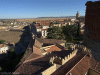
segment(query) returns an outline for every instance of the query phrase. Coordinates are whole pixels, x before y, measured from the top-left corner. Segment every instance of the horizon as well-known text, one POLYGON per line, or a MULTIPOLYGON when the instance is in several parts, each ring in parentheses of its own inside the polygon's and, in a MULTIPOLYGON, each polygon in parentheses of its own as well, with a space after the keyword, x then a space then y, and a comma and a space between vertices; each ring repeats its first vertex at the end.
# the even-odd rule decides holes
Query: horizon
MULTIPOLYGON (((0 6, 0 12, 1 16, 0 14, 0 19, 22 19, 23 17, 23 19, 27 18, 25 19, 32 18, 47 17, 54 17, 69 16, 76 16, 77 11, 79 11, 80 15, 81 16, 85 16, 86 5, 85 7, 85 5, 87 1, 90 1, 88 0, 81 1, 79 0, 74 0, 76 1, 72 0, 68 1, 64 0, 60 1, 61 0, 54 0, 56 1, 52 0, 51 1, 41 0, 43 1, 39 0, 33 0, 35 1, 29 0, 23 0, 25 1, 21 0, 2 0, 0 6)), ((93 1, 99 1, 97 0, 90 0, 93 1)))
MULTIPOLYGON (((44 18, 66 18, 75 17, 77 16, 56 16, 58 17, 54 16, 56 17, 50 16, 46 16, 48 17, 43 17, 31 18, 14 18, 17 19, 33 19, 44 18)), ((81 17, 81 16, 80 15, 80 17, 81 17)), ((85 16, 84 15, 84 17, 85 17, 85 16)), ((1 19, 1 18, 0 17, 0 19, 1 19)), ((9 19, 9 18, 8 17, 8 19, 9 19)), ((11 19, 12 19, 12 18, 11 17, 11 19)))

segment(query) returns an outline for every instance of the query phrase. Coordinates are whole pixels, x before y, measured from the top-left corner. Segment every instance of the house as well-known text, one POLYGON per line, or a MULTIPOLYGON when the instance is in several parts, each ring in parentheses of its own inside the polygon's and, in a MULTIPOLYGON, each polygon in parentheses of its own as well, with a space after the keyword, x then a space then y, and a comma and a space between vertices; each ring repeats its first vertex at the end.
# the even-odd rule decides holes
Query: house
POLYGON ((56 22, 55 21, 54 26, 61 27, 61 23, 60 22, 56 22))
POLYGON ((9 46, 8 46, 4 44, 0 44, 0 54, 5 53, 7 53, 8 49, 9 51, 9 46))
POLYGON ((83 29, 85 25, 82 21, 80 24, 81 29, 82 27, 83 29))
POLYGON ((46 21, 48 22, 42 21, 37 21, 32 24, 36 27, 37 33, 37 37, 41 37, 46 38, 47 35, 47 31, 49 27, 50 23, 51 22, 46 21))
POLYGON ((72 23, 73 22, 77 19, 71 19, 72 23))
POLYGON ((0 29, 7 29, 9 27, 5 26, 7 27, 3 26, 0 26, 0 29))
POLYGON ((0 22, 0 25, 3 25, 3 22, 0 22))
POLYGON ((11 22, 11 26, 12 25, 15 23, 11 22))
POLYGON ((61 40, 51 39, 37 38, 35 40, 35 45, 34 43, 33 49, 34 53, 40 55, 46 55, 46 54, 51 52, 54 51, 60 51, 66 49, 64 48, 65 46, 65 41, 61 40))

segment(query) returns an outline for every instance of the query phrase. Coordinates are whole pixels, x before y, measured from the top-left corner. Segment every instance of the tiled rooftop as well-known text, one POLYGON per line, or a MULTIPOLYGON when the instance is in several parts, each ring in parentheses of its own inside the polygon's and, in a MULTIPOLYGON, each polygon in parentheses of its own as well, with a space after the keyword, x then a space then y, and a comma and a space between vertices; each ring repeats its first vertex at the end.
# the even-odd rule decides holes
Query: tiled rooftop
POLYGON ((37 58, 41 56, 34 53, 33 53, 24 61, 29 61, 37 58))
POLYGON ((84 55, 82 54, 78 54, 80 55, 77 55, 70 60, 65 64, 53 73, 50 75, 64 75, 72 68, 81 60, 84 55))
POLYGON ((51 39, 45 39, 41 38, 37 38, 35 39, 42 43, 52 43, 50 44, 58 43, 59 44, 67 42, 63 40, 51 39))
POLYGON ((38 59, 34 60, 24 63, 19 67, 18 67, 14 73, 14 74, 18 73, 19 74, 31 74, 36 75, 41 72, 48 68, 49 66, 50 68, 49 62, 50 58, 54 56, 59 56, 63 58, 70 53, 72 52, 68 50, 69 51, 65 50, 67 51, 63 51, 59 52, 61 51, 57 52, 54 52, 51 54, 45 56, 38 59))
POLYGON ((40 55, 43 55, 40 49, 40 48, 35 45, 33 47, 33 53, 40 55))
POLYGON ((65 75, 68 75, 70 73, 73 75, 78 75, 76 74, 81 75, 86 75, 84 74, 88 71, 89 67, 89 58, 90 57, 86 56, 74 67, 71 71, 68 71, 70 72, 65 75))
POLYGON ((98 62, 96 68, 95 68, 99 73, 100 71, 100 62, 98 62))
POLYGON ((0 48, 5 47, 6 47, 8 46, 4 44, 0 44, 0 48))
POLYGON ((54 51, 61 51, 61 49, 60 48, 56 46, 53 46, 49 49, 45 51, 48 53, 54 51))

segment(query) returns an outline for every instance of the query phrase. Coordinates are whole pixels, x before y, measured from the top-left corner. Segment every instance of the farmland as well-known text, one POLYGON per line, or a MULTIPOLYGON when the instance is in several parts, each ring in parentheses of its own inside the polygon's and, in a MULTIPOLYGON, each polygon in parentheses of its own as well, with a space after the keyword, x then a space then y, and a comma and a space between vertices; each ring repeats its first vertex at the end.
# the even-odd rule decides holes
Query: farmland
POLYGON ((7 42, 12 42, 17 43, 20 39, 21 38, 20 35, 22 35, 23 32, 13 31, 0 31, 0 40, 5 40, 7 42))

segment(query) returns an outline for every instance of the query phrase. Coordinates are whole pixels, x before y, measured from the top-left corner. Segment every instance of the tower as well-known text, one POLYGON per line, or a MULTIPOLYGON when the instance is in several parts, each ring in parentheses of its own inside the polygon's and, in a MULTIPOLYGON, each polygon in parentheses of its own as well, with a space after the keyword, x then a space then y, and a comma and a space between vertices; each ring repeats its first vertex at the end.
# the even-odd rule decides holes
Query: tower
POLYGON ((80 16, 79 11, 77 11, 76 18, 77 20, 80 16))
POLYGON ((94 1, 96 2, 89 1, 84 5, 86 5, 86 9, 85 20, 85 26, 84 39, 84 45, 85 45, 93 51, 98 52, 100 53, 100 9, 99 11, 100 7, 100 1, 94 1))

